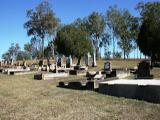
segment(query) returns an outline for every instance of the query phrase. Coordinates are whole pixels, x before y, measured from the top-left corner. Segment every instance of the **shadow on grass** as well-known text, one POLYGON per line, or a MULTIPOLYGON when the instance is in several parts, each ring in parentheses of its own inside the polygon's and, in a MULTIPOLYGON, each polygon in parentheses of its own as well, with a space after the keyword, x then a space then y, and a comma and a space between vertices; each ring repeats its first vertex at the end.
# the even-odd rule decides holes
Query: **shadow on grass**
POLYGON ((79 90, 95 90, 94 87, 94 82, 93 81, 89 81, 83 84, 79 81, 74 81, 72 82, 68 82, 68 84, 66 84, 63 82, 59 82, 59 85, 57 87, 70 89, 79 90))

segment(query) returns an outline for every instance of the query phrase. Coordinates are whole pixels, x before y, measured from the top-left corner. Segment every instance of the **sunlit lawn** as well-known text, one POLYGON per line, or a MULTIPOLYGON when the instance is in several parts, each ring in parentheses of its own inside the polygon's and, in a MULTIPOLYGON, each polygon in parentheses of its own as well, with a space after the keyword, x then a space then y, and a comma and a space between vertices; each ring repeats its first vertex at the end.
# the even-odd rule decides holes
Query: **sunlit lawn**
POLYGON ((23 119, 34 120, 32 119, 41 120, 51 120, 55 119, 60 120, 90 120, 97 119, 101 120, 112 119, 124 119, 128 120, 143 119, 141 120, 150 119, 159 120, 160 116, 159 112, 160 110, 160 104, 155 104, 131 99, 119 98, 101 94, 93 91, 81 90, 76 90, 60 88, 56 87, 59 81, 63 80, 63 81, 79 79, 80 77, 73 76, 66 79, 66 78, 57 79, 45 81, 39 81, 33 80, 33 75, 13 76, 9 76, 0 74, 0 119, 3 120, 9 119, 11 120, 18 119, 25 120, 23 119))

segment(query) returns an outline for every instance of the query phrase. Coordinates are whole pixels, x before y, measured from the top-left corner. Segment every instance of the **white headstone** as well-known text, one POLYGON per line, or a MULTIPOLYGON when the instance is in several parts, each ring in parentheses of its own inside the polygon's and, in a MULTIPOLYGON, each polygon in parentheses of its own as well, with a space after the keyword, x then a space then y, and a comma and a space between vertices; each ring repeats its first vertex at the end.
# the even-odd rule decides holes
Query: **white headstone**
POLYGON ((66 60, 66 67, 70 68, 72 65, 72 59, 71 54, 66 60))
POLYGON ((96 59, 96 55, 94 51, 93 57, 92 66, 95 67, 97 66, 96 59))
POLYGON ((89 54, 88 52, 86 56, 85 54, 85 62, 86 66, 89 66, 89 54))

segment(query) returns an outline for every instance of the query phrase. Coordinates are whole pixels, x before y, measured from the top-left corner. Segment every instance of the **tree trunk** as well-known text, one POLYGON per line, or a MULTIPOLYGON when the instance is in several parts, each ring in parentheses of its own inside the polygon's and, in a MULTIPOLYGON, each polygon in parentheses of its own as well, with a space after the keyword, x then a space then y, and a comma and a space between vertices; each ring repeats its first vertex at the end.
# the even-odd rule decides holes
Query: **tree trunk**
POLYGON ((125 57, 126 55, 125 49, 124 51, 124 60, 127 58, 125 57))
POLYGON ((102 58, 101 54, 102 48, 100 46, 100 60, 102 58))
POLYGON ((113 38, 113 54, 112 56, 114 59, 115 55, 115 44, 114 35, 113 38))
POLYGON ((137 60, 138 58, 138 47, 137 49, 137 60))
POLYGON ((99 58, 99 48, 97 46, 96 51, 96 60, 100 59, 99 58))
POLYGON ((81 57, 78 57, 78 60, 77 65, 80 65, 81 63, 81 57))
POLYGON ((96 67, 97 66, 96 61, 95 51, 93 54, 92 63, 92 67, 96 67))
POLYGON ((49 67, 50 64, 50 57, 47 57, 47 63, 49 67))
POLYGON ((44 63, 44 37, 42 37, 42 66, 44 63))

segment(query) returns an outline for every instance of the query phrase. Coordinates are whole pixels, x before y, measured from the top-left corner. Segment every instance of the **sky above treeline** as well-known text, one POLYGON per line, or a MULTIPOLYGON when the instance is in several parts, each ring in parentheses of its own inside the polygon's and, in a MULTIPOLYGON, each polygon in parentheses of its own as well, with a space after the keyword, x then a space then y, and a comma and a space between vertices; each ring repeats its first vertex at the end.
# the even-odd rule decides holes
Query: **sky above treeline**
MULTIPOLYGON (((43 1, 44 0, 0 0, 0 51, 0 57, 1 57, 3 53, 7 51, 11 44, 12 43, 19 43, 20 47, 23 49, 24 44, 28 42, 30 42, 30 38, 27 35, 27 33, 23 26, 27 19, 26 16, 26 12, 28 9, 35 8, 39 3, 43 1)), ((159 1, 157 0, 48 0, 52 6, 53 10, 56 15, 61 21, 61 23, 66 24, 72 23, 76 18, 83 18, 95 11, 105 14, 109 6, 117 5, 118 7, 123 9, 124 8, 129 10, 134 16, 138 16, 139 14, 137 10, 135 10, 136 5, 140 2, 146 2, 151 1, 149 2, 155 1, 159 1)))

